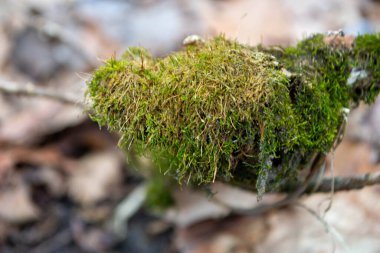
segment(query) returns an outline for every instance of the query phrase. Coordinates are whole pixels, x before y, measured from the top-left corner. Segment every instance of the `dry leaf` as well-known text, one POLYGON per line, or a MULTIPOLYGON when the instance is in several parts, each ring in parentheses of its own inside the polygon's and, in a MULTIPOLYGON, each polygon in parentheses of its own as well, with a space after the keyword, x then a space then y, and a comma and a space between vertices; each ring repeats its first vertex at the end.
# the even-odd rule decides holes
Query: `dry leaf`
POLYGON ((182 227, 188 226, 197 222, 212 218, 215 219, 219 218, 224 217, 230 213, 228 208, 211 201, 207 198, 206 194, 188 189, 182 189, 174 192, 174 197, 176 205, 175 207, 168 210, 165 215, 165 219, 176 224, 177 226, 182 227))
POLYGON ((74 239, 77 245, 79 245, 81 249, 87 252, 109 252, 109 250, 116 242, 115 237, 110 233, 103 229, 99 228, 86 228, 82 222, 78 221, 72 223, 71 227, 74 239))
POLYGON ((187 228, 177 229, 175 241, 176 246, 179 252, 194 253, 206 253, 249 252, 255 252, 255 246, 265 238, 268 232, 269 228, 265 220, 261 217, 241 217, 231 217, 221 220, 204 222, 187 228))
POLYGON ((82 122, 85 118, 81 108, 64 105, 58 102, 39 98, 38 101, 34 99, 32 103, 29 97, 23 100, 21 99, 17 102, 28 100, 28 103, 24 104, 20 109, 20 104, 16 106, 10 111, 2 118, 2 123, 0 127, 0 141, 8 143, 23 144, 27 144, 35 142, 45 135, 53 133, 62 129, 67 126, 71 126, 82 122))
POLYGON ((257 194, 244 190, 240 188, 223 183, 217 182, 213 184, 212 183, 211 187, 213 194, 213 198, 216 202, 224 205, 230 208, 239 209, 250 209, 266 204, 270 204, 278 201, 285 197, 280 194, 274 194, 268 193, 263 196, 263 199, 260 201, 257 200, 257 194))
POLYGON ((20 224, 32 221, 37 219, 40 213, 38 209, 34 204, 29 196, 27 187, 23 183, 21 180, 17 180, 14 186, 4 189, 0 193, 0 218, 7 222, 16 224, 20 224))
POLYGON ((68 188, 69 195, 76 201, 83 205, 91 205, 110 196, 113 188, 117 188, 122 177, 121 168, 122 159, 117 152, 111 152, 96 153, 86 156, 81 160, 77 170, 73 172, 69 179, 68 188))
MULTIPOLYGON (((345 242, 343 246, 335 236, 333 240, 322 223, 312 215, 304 209, 296 208, 277 210, 265 218, 269 224, 271 228, 267 238, 260 243, 260 247, 265 253, 288 252, 332 252, 333 244, 336 243, 336 248, 335 253, 346 253, 345 247, 349 248, 351 253, 376 253, 380 252, 380 205, 378 201, 380 194, 376 191, 376 187, 370 187, 359 191, 345 192, 335 194, 332 207, 326 215, 325 220, 338 234, 345 242)), ((327 196, 323 194, 316 194, 306 199, 303 203, 321 215, 326 203, 327 196)))

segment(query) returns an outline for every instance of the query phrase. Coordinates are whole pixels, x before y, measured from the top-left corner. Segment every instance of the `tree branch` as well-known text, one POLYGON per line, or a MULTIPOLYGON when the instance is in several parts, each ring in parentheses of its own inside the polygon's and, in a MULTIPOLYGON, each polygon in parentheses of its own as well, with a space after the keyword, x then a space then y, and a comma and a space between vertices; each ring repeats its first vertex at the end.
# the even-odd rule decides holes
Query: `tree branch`
POLYGON ((33 84, 29 83, 23 86, 13 82, 4 79, 0 79, 0 92, 15 95, 31 96, 38 97, 42 97, 58 101, 63 103, 75 105, 81 107, 86 108, 83 94, 78 95, 72 94, 68 94, 60 93, 46 89, 37 87, 33 84))
MULTIPOLYGON (((331 192, 332 180, 334 180, 334 192, 342 191, 355 190, 361 189, 368 186, 380 184, 380 172, 376 172, 374 173, 367 173, 363 175, 348 177, 343 177, 325 178, 320 181, 309 181, 308 187, 302 186, 298 189, 305 189, 303 190, 298 190, 295 196, 299 196, 304 194, 319 193, 324 193, 331 192)), ((88 108, 85 103, 83 94, 77 95, 60 93, 42 88, 40 88, 30 83, 24 86, 18 84, 4 79, 0 79, 0 91, 8 94, 39 97, 42 97, 58 101, 64 103, 79 106, 84 108, 88 108)), ((312 168, 317 168, 321 166, 320 162, 324 159, 317 159, 317 165, 313 165, 312 168)), ((289 196, 284 203, 289 203, 289 196)), ((293 196, 290 200, 294 200, 293 196)))
POLYGON ((372 173, 367 173, 363 175, 359 175, 350 177, 343 177, 325 178, 320 182, 311 182, 304 193, 326 193, 331 191, 332 181, 333 179, 335 184, 334 187, 334 192, 342 191, 357 190, 369 186, 380 184, 380 172, 376 172, 372 173))
MULTIPOLYGON (((243 208, 238 208, 231 206, 229 206, 215 198, 211 198, 211 200, 226 207, 231 209, 232 213, 236 214, 245 215, 256 215, 264 213, 274 209, 279 208, 290 205, 296 202, 298 198, 302 196, 302 195, 318 193, 330 193, 332 190, 332 180, 334 180, 334 193, 340 191, 358 190, 368 186, 379 184, 380 186, 380 170, 379 172, 367 173, 363 175, 354 176, 350 177, 343 177, 325 178, 321 180, 310 181, 305 188, 305 184, 299 187, 296 191, 292 192, 281 200, 273 203, 267 204, 262 204, 252 208, 247 209, 243 208)), ((288 191, 284 190, 277 193, 287 193, 288 191)))

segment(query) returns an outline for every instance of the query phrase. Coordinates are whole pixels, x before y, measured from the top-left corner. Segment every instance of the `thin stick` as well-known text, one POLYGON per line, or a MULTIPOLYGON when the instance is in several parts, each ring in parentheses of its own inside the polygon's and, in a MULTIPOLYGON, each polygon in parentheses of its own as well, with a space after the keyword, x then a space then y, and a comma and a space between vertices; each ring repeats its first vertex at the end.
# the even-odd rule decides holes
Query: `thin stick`
MULTIPOLYGON (((293 203, 302 195, 303 195, 310 185, 315 175, 323 165, 325 161, 325 157, 322 153, 318 153, 312 158, 308 168, 311 171, 305 180, 305 182, 294 191, 282 199, 274 203, 270 204, 263 204, 253 208, 249 209, 243 209, 239 208, 231 207, 233 213, 239 214, 250 215, 256 215, 264 213, 277 208, 283 207, 289 205, 293 203)), ((217 201, 216 198, 210 199, 220 204, 220 201, 217 201)), ((313 189, 313 187, 310 188, 313 189)))
POLYGON ((324 227, 326 231, 330 235, 332 239, 333 247, 332 252, 335 252, 336 247, 336 243, 334 242, 338 241, 341 244, 344 249, 346 253, 348 253, 352 252, 350 248, 346 242, 345 241, 342 235, 333 227, 329 224, 327 222, 324 218, 320 216, 317 212, 305 205, 297 201, 296 205, 304 209, 317 219, 324 227))
POLYGON ((42 97, 68 104, 75 105, 81 107, 86 108, 83 95, 79 95, 59 93, 46 89, 37 87, 36 85, 29 83, 23 86, 13 82, 4 79, 0 79, 0 92, 15 95, 29 96, 34 97, 42 97))
POLYGON ((119 203, 115 210, 114 216, 111 222, 111 228, 114 233, 122 239, 126 237, 128 232, 127 225, 128 220, 141 208, 146 198, 147 194, 147 190, 148 186, 147 183, 142 183, 137 187, 124 199, 119 203))
POLYGON ((256 215, 264 213, 274 209, 290 205, 294 203, 297 199, 303 195, 309 194, 320 193, 331 193, 332 189, 335 193, 341 191, 358 190, 363 188, 369 186, 380 184, 380 171, 373 173, 367 173, 367 174, 349 177, 339 177, 325 178, 321 180, 310 181, 307 187, 304 185, 300 187, 294 192, 290 194, 283 199, 271 204, 263 204, 253 208, 245 209, 229 206, 215 198, 211 198, 211 200, 226 207, 231 209, 233 213, 237 214, 252 215, 256 215))
POLYGON ((380 172, 375 172, 373 173, 367 173, 363 175, 359 175, 350 177, 343 177, 325 178, 321 181, 319 186, 313 191, 313 184, 312 182, 304 193, 324 193, 331 192, 332 188, 332 181, 334 181, 334 192, 342 191, 357 190, 361 189, 365 187, 380 184, 380 172))
POLYGON ((335 189, 335 180, 334 171, 335 153, 335 149, 333 149, 331 155, 330 167, 331 179, 331 188, 328 205, 325 209, 323 213, 323 217, 325 216, 327 212, 331 209, 332 206, 335 189))

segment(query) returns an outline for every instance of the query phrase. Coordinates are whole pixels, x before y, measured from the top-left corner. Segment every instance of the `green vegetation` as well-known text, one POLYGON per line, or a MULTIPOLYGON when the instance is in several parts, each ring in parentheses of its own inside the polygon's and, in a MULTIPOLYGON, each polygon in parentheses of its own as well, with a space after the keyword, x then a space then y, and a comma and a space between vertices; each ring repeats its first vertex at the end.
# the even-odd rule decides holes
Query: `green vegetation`
POLYGON ((171 194, 171 189, 173 189, 173 181, 169 180, 162 174, 154 174, 151 178, 148 187, 146 197, 146 206, 152 210, 158 212, 162 211, 166 209, 174 204, 174 200, 171 194))
POLYGON ((298 174, 314 154, 329 152, 344 118, 341 109, 354 107, 359 101, 372 102, 380 90, 380 35, 359 35, 352 47, 341 45, 326 45, 323 35, 316 35, 302 41, 295 47, 266 49, 259 47, 252 48, 220 36, 205 42, 198 42, 164 58, 155 59, 143 48, 129 48, 120 60, 110 59, 94 73, 93 79, 88 82, 88 96, 92 102, 92 118, 99 123, 121 133, 120 146, 123 150, 133 149, 137 154, 151 156, 155 165, 163 174, 172 176, 181 183, 206 184, 216 179, 257 190, 260 195, 267 191, 273 191, 282 185, 299 179, 298 174))

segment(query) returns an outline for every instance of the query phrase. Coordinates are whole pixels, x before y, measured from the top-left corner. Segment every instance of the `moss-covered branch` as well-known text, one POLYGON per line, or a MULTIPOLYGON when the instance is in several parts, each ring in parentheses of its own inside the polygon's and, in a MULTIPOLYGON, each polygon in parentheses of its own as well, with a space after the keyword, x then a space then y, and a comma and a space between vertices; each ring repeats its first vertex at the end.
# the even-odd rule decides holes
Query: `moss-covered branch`
POLYGON ((326 154, 332 148, 345 117, 346 108, 353 108, 361 101, 368 103, 373 102, 380 90, 380 34, 359 36, 350 43, 339 43, 339 35, 327 41, 325 35, 315 35, 302 41, 296 47, 278 48, 249 47, 221 36, 207 41, 198 41, 164 58, 155 59, 143 48, 131 48, 119 59, 110 59, 94 73, 94 77, 88 84, 88 96, 93 102, 92 118, 99 123, 121 133, 120 146, 125 150, 132 149, 139 154, 152 157, 157 169, 183 183, 203 184, 212 182, 216 179, 248 188, 257 190, 260 195, 267 191, 274 191, 289 183, 305 181, 304 172, 313 157, 317 154, 326 154))

